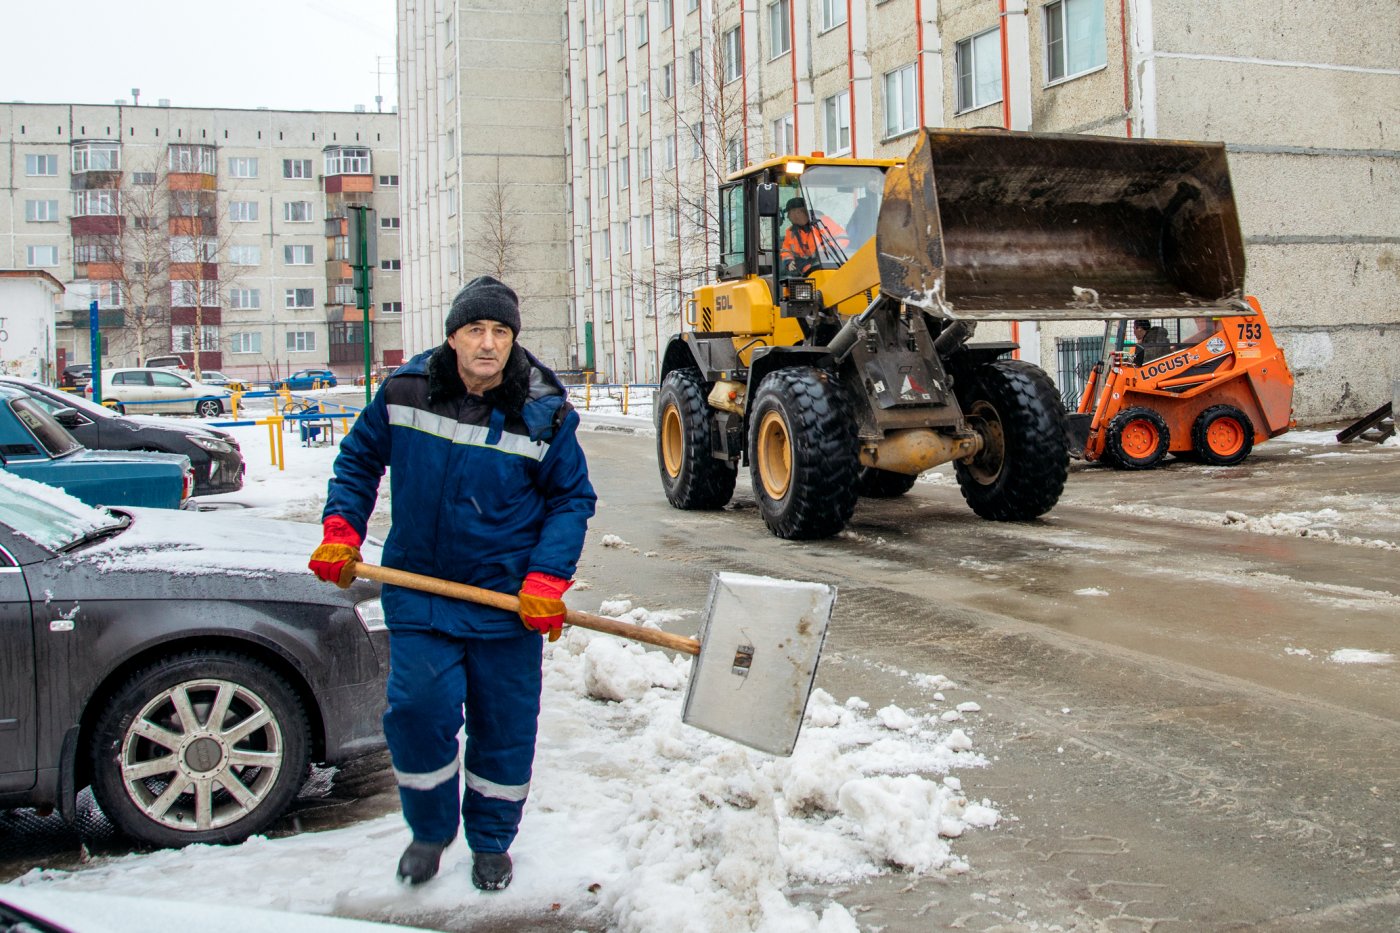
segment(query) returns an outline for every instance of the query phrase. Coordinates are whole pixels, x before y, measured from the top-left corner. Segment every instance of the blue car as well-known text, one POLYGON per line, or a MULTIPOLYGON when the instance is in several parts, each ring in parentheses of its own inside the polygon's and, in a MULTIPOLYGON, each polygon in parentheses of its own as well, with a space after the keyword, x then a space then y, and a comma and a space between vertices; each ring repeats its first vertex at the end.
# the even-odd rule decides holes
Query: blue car
POLYGON ((286 388, 295 391, 300 391, 337 386, 337 377, 333 371, 326 369, 305 369, 296 372, 284 379, 272 382, 270 387, 275 390, 286 388))
POLYGON ((132 506, 179 509, 192 492, 194 476, 189 457, 178 454, 137 451, 99 451, 87 449, 70 434, 46 408, 15 387, 0 385, 0 466, 18 476, 59 488, 89 505, 132 506))

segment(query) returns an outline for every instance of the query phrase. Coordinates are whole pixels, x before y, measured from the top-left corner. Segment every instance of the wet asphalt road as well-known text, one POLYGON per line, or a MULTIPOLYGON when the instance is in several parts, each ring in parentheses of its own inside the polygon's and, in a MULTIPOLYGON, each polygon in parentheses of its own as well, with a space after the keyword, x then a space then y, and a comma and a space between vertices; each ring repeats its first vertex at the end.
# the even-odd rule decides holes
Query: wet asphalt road
POLYGON ((866 927, 898 932, 934 929, 1235 930, 1398 930, 1400 922, 1400 664, 1337 664, 1327 657, 1342 648, 1400 654, 1400 551, 1293 534, 1262 534, 1244 529, 1260 517, 1329 508, 1308 533, 1373 541, 1375 502, 1400 502, 1400 452, 1358 444, 1357 455, 1330 459, 1276 440, 1240 467, 1216 470, 1183 463, 1145 475, 1075 465, 1062 503, 1041 522, 1011 525, 983 522, 966 508, 950 475, 896 500, 863 500, 847 533, 830 541, 797 543, 772 538, 763 526, 742 473, 734 502, 721 513, 681 513, 667 507, 655 478, 654 439, 595 430, 583 438, 601 500, 589 541, 614 533, 631 547, 589 547, 579 573, 593 586, 578 601, 628 594, 650 609, 702 607, 711 570, 730 570, 836 582, 841 590, 817 683, 841 699, 854 693, 874 704, 928 702, 906 674, 943 673, 961 687, 948 700, 976 700, 984 709, 965 725, 991 767, 961 774, 969 794, 990 798, 1004 816, 998 829, 969 833, 953 845, 972 865, 968 876, 914 878, 903 874, 833 892, 866 927))
MULTIPOLYGON (((1143 475, 1076 466, 1061 504, 1043 521, 1013 525, 986 523, 967 510, 946 469, 899 500, 863 500, 847 533, 825 542, 792 543, 767 534, 743 476, 730 508, 707 514, 670 510, 655 478, 654 439, 612 429, 581 434, 601 500, 570 605, 593 610, 602 599, 626 596, 651 610, 702 608, 711 571, 729 570, 835 582, 841 590, 817 683, 834 695, 919 707, 930 699, 909 675, 941 673, 956 682, 949 701, 975 700, 983 709, 962 724, 991 765, 959 774, 969 795, 989 798, 1004 817, 997 829, 972 831, 953 844, 972 869, 965 875, 915 877, 896 873, 863 885, 799 893, 816 904, 833 895, 853 910, 863 928, 892 932, 933 930, 1400 930, 1400 665, 1332 664, 1328 654, 1343 647, 1400 654, 1400 552, 1327 538, 1400 540, 1400 529, 1376 525, 1374 503, 1400 501, 1400 452, 1358 445, 1358 455, 1330 459, 1276 440, 1240 467, 1218 471, 1185 464, 1143 475), (1247 530, 1262 515, 1332 510, 1306 537, 1247 530), (622 547, 600 546, 606 533, 623 539, 622 547)), ((304 796, 278 833, 343 825, 394 809, 392 783, 377 759, 304 796)), ((0 877, 13 877, 35 864, 69 867, 78 862, 77 838, 17 834, 8 827, 0 877)), ((98 825, 89 847, 122 850, 98 825)), ((470 918, 456 917, 444 928, 471 930, 470 918)), ((538 929, 537 918, 522 918, 518 929, 538 929)))

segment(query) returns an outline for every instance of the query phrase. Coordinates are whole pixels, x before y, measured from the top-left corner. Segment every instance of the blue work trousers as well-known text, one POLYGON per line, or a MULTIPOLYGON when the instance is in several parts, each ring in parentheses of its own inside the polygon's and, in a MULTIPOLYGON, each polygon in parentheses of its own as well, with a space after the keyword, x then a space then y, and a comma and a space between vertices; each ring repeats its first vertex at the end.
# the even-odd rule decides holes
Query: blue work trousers
POLYGON ((473 852, 506 852, 516 836, 531 778, 542 683, 542 636, 522 628, 521 635, 502 638, 460 638, 427 631, 390 631, 391 668, 387 690, 388 707, 383 721, 404 815, 416 841, 445 842, 455 839, 459 819, 473 852), (466 751, 459 762, 458 735, 465 721, 466 751), (459 794, 459 766, 465 773, 465 790, 459 794))

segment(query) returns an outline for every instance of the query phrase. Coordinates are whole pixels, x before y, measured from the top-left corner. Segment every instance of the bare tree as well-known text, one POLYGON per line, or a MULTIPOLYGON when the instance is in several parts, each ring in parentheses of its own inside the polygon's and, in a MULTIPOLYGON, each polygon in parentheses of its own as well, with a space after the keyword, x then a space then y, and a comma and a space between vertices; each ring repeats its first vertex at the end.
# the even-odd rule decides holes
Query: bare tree
POLYGON ((505 279, 518 263, 522 242, 522 230, 514 212, 514 200, 511 185, 502 178, 499 157, 495 165, 495 178, 486 188, 480 211, 481 220, 478 234, 473 238, 467 252, 480 265, 481 269, 499 279, 505 279))

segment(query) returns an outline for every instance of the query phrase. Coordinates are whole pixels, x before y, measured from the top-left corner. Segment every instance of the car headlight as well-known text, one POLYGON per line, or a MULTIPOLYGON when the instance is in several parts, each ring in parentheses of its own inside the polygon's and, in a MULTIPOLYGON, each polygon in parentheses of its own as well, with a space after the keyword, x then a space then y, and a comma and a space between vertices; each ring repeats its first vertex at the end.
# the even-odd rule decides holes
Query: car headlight
POLYGON ((230 453, 233 449, 229 444, 217 438, 191 435, 190 439, 192 443, 208 451, 219 453, 230 453))
POLYGON ((378 596, 355 604, 355 612, 364 629, 370 633, 387 630, 387 626, 381 600, 378 596))

